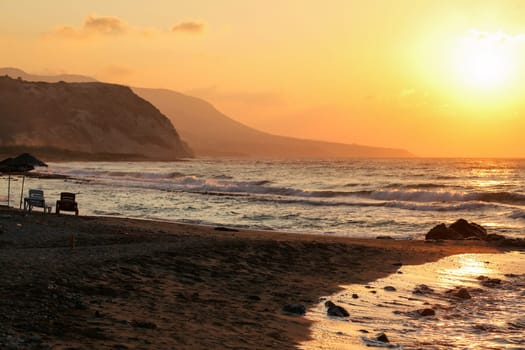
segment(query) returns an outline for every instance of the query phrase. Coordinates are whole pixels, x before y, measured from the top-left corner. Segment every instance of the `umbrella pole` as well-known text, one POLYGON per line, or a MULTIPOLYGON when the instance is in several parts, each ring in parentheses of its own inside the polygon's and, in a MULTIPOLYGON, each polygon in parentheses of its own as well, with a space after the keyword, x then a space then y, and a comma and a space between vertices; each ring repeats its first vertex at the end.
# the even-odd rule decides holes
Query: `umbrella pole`
POLYGON ((10 189, 11 177, 9 174, 8 179, 8 192, 7 203, 7 207, 9 207, 10 203, 10 189))
POLYGON ((25 175, 23 175, 22 182, 21 190, 20 201, 19 209, 22 209, 22 205, 24 189, 25 175))

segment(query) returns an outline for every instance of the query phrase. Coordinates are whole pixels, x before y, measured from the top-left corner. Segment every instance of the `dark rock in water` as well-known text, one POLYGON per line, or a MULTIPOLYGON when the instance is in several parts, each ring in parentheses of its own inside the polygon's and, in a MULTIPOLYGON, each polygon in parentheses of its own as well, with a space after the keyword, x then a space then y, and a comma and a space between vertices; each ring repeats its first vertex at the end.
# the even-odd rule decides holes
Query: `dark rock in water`
POLYGON ((256 301, 260 301, 262 299, 259 296, 255 295, 250 295, 246 297, 250 300, 256 301))
POLYGON ((476 279, 479 280, 482 285, 488 287, 494 287, 497 285, 501 284, 501 279, 494 278, 490 278, 486 276, 480 276, 476 279))
POLYGON ((352 295, 353 300, 354 299, 358 299, 359 298, 358 294, 354 293, 352 295))
POLYGON ((283 307, 282 311, 285 313, 297 315, 305 315, 306 311, 306 309, 304 305, 300 304, 288 304, 283 307))
POLYGON ((385 286, 384 289, 386 291, 397 291, 397 289, 395 287, 391 286, 385 286))
POLYGON ((486 236, 486 240, 489 241, 498 241, 506 238, 505 236, 497 234, 489 234, 486 236))
POLYGON ((337 305, 330 301, 326 301, 324 305, 328 308, 327 313, 328 316, 339 317, 347 317, 350 315, 349 314, 346 309, 342 307, 337 305))
POLYGON ((421 285, 416 286, 412 292, 414 294, 422 295, 429 294, 434 292, 434 289, 431 288, 424 284, 419 284, 421 285))
POLYGON ((525 247, 525 239, 515 238, 507 238, 497 241, 498 246, 507 247, 525 247))
POLYGON ((474 239, 487 240, 487 233, 486 229, 479 225, 473 222, 469 223, 464 219, 459 219, 448 227, 443 223, 438 225, 433 228, 426 234, 425 239, 430 240, 438 240, 440 239, 447 240, 474 239))
POLYGON ((389 340, 385 333, 380 333, 376 335, 376 340, 381 342, 388 343, 389 343, 389 340))
POLYGON ((460 234, 453 230, 449 228, 443 223, 438 225, 433 228, 426 234, 425 239, 428 240, 455 240, 460 239, 462 238, 460 234))
POLYGON ((420 315, 425 317, 429 316, 433 316, 435 315, 435 311, 434 310, 429 308, 424 308, 426 309, 421 309, 417 310, 417 313, 420 315))
POLYGON ((466 288, 460 288, 457 292, 453 293, 453 296, 457 298, 464 299, 470 299, 472 298, 470 294, 466 288))
POLYGON ((482 226, 472 222, 470 223, 464 219, 460 219, 455 222, 449 226, 449 228, 459 233, 463 238, 476 237, 480 239, 485 240, 487 235, 487 231, 482 226))

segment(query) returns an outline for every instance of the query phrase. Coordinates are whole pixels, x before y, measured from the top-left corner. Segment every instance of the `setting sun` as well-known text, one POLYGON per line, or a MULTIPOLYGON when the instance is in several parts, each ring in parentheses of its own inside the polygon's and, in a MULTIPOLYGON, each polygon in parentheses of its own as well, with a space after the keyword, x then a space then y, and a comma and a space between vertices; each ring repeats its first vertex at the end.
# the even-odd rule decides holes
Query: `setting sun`
POLYGON ((496 89, 509 82, 515 72, 515 64, 511 48, 510 39, 501 33, 484 33, 476 31, 470 31, 468 35, 461 38, 455 52, 454 61, 457 74, 464 84, 472 88, 489 89, 496 89))

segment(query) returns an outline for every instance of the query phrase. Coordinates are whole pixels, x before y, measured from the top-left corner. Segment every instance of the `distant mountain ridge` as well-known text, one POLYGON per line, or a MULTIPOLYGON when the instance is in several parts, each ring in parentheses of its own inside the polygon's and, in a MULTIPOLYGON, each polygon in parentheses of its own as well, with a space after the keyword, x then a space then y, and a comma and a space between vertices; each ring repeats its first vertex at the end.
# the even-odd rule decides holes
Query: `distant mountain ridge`
POLYGON ((193 155, 191 150, 180 138, 170 121, 152 105, 132 92, 130 88, 125 86, 95 82, 75 83, 64 83, 31 82, 0 75, 0 150, 20 150, 35 151, 39 154, 46 152, 52 155, 63 155, 67 160, 76 159, 81 160, 99 155, 105 159, 126 160, 172 160, 193 155))
MULTIPOLYGON (((170 119, 182 138, 189 144, 196 156, 211 157, 249 157, 278 158, 362 158, 369 157, 373 158, 414 157, 411 153, 405 150, 392 148, 387 148, 301 139, 275 135, 254 129, 232 119, 219 111, 211 104, 204 100, 167 89, 132 88, 135 93, 153 104, 170 119)), ((38 81, 41 76, 29 74, 17 69, 16 73, 23 79, 38 81)), ((69 79, 65 76, 56 76, 54 81, 69 79)), ((0 76, 6 74, 13 76, 0 67, 0 76)), ((45 79, 52 79, 52 76, 46 76, 45 79)), ((90 79, 80 75, 81 79, 90 79)))

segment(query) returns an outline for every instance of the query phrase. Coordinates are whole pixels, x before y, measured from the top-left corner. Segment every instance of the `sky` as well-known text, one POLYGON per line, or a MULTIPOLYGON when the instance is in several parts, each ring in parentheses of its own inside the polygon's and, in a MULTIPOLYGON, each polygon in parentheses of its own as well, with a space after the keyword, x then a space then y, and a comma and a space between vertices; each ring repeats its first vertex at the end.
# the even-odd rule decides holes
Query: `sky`
POLYGON ((434 1, 418 0, 264 0, 194 0, 190 1, 166 0, 1 0, 0 5, 0 67, 16 67, 35 74, 69 73, 86 75, 105 81, 140 87, 167 88, 206 99, 227 115, 249 126, 276 134, 312 139, 406 149, 421 157, 525 157, 525 100, 521 96, 525 89, 525 20, 525 2, 520 0, 438 0, 434 1))

